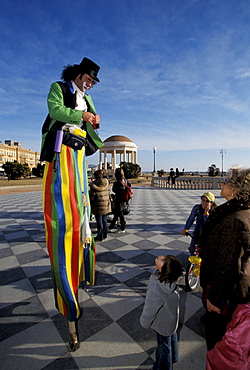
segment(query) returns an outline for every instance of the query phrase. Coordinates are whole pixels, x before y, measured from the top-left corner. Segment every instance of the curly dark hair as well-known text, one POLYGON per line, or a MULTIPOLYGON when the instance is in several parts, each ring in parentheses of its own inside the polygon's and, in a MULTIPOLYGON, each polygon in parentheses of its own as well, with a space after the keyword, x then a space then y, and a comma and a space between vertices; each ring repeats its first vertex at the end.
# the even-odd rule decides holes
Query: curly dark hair
POLYGON ((74 65, 66 65, 63 70, 61 75, 61 79, 65 82, 73 80, 74 81, 79 74, 82 75, 82 71, 80 71, 80 66, 76 64, 74 65))
POLYGON ((249 207, 250 205, 250 170, 248 167, 247 169, 241 168, 232 168, 234 167, 230 168, 228 176, 226 182, 234 189, 238 190, 236 195, 236 199, 237 199, 239 203, 249 207))
POLYGON ((158 280, 161 282, 170 283, 170 284, 178 280, 178 279, 182 274, 182 265, 180 261, 174 256, 170 255, 166 255, 164 259, 164 263, 160 272, 158 275, 158 280))

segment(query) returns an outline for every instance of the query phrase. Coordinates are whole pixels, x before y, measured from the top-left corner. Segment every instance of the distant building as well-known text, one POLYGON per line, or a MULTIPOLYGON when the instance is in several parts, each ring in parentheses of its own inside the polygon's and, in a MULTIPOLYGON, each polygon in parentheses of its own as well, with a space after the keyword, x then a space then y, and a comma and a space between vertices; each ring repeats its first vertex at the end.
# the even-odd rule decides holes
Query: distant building
POLYGON ((114 135, 104 140, 104 146, 100 148, 99 153, 100 153, 99 162, 99 168, 104 168, 104 170, 108 170, 108 155, 110 155, 110 159, 111 169, 114 171, 119 165, 122 161, 131 163, 136 164, 137 162, 137 150, 138 148, 135 143, 128 138, 124 136, 120 135, 114 135))
POLYGON ((25 149, 21 147, 21 143, 12 141, 13 140, 5 140, 4 144, 0 142, 0 166, 5 163, 8 162, 12 162, 16 161, 22 164, 23 164, 27 163, 31 169, 37 166, 38 162, 39 162, 40 154, 39 152, 35 152, 28 149, 25 149))

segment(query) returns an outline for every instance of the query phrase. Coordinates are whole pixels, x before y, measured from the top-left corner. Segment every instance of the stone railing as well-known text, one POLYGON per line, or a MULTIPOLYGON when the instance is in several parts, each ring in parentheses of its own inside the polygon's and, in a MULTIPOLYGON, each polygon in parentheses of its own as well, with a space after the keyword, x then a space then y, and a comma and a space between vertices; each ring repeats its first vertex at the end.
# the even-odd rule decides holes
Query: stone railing
POLYGON ((171 178, 169 181, 169 177, 152 177, 152 179, 151 186, 160 188, 179 189, 220 189, 221 185, 224 181, 224 177, 182 177, 176 178, 174 179, 174 183, 172 183, 171 178))

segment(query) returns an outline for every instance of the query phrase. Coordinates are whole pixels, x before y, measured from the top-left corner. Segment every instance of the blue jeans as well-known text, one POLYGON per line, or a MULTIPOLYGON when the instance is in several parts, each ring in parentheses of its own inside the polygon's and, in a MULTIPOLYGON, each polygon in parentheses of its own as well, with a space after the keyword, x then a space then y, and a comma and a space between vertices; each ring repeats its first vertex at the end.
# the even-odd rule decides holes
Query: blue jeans
POLYGON ((153 370, 172 370, 172 364, 178 361, 178 340, 177 333, 175 333, 171 336, 163 336, 156 332, 157 336, 157 341, 158 345, 156 351, 156 360, 154 365, 153 370))
POLYGON ((97 224, 97 236, 96 238, 100 241, 107 238, 108 228, 107 220, 107 216, 105 215, 95 215, 96 220, 97 224))

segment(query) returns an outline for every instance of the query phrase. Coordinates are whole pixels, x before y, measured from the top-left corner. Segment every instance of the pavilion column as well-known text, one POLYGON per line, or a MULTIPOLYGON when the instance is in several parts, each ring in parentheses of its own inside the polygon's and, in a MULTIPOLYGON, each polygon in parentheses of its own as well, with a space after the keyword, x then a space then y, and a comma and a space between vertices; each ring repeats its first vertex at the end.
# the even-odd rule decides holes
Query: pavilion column
POLYGON ((131 154, 132 156, 132 163, 134 164, 135 163, 134 158, 135 160, 134 156, 134 152, 133 150, 131 154))
POLYGON ((105 150, 104 155, 104 170, 107 170, 107 153, 105 150))
POLYGON ((136 152, 132 151, 132 163, 135 164, 135 153, 136 152))
POLYGON ((134 151, 134 164, 137 164, 137 151, 134 151))
POLYGON ((114 149, 112 153, 112 169, 115 170, 116 166, 116 150, 114 149))
POLYGON ((124 162, 126 162, 126 148, 124 148, 123 156, 124 158, 124 162))
POLYGON ((99 169, 102 169, 102 153, 103 152, 99 151, 99 169))

